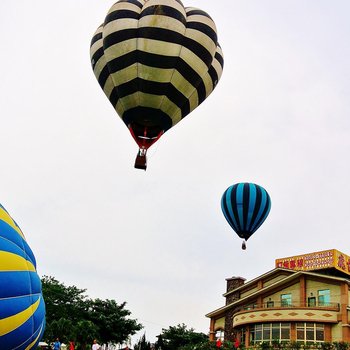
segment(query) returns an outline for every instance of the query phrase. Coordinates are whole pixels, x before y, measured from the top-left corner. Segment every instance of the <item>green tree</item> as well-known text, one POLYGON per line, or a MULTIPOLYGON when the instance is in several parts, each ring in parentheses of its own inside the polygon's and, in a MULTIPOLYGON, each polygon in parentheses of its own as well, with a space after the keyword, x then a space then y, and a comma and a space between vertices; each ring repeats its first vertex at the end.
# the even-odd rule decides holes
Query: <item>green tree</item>
POLYGON ((202 333, 195 332, 193 328, 187 329, 187 326, 184 324, 179 325, 171 327, 168 329, 162 329, 162 332, 160 336, 158 336, 158 340, 156 344, 156 348, 163 350, 178 350, 187 346, 191 347, 197 346, 204 343, 208 343, 208 336, 202 333), (162 344, 160 344, 160 339, 161 341, 162 344))
POLYGON ((333 344, 335 349, 338 350, 348 350, 349 348, 349 343, 342 341, 338 342, 334 342, 333 344))
POLYGON ((50 339, 54 339, 58 337, 58 338, 62 340, 67 341, 67 339, 73 339, 71 338, 75 336, 75 333, 72 321, 68 319, 64 318, 60 318, 59 320, 53 320, 50 325, 50 329, 51 333, 50 335, 50 339))
POLYGON ((89 344, 89 349, 91 349, 91 345, 90 344, 92 343, 93 339, 99 339, 99 335, 98 328, 94 323, 88 320, 80 320, 82 321, 78 321, 75 327, 75 332, 76 332, 75 336, 76 342, 80 344, 80 349, 84 350, 86 349, 88 344, 89 344))
POLYGON ((151 346, 150 342, 146 340, 146 335, 144 334, 138 342, 134 346, 134 350, 151 350, 151 346))
POLYGON ((89 306, 87 296, 85 295, 86 289, 80 289, 75 286, 67 286, 50 276, 45 276, 41 279, 42 285, 42 289, 45 301, 46 309, 46 319, 47 323, 62 318, 69 319, 73 321, 77 321, 85 317, 89 306))
POLYGON ((99 338, 101 342, 106 343, 110 342, 113 343, 123 343, 130 335, 134 335, 138 331, 142 329, 142 325, 135 320, 129 319, 130 311, 125 309, 126 302, 119 305, 115 300, 106 300, 96 299, 91 302, 89 313, 90 320, 99 327, 99 338))
POLYGON ((46 306, 46 327, 44 338, 49 342, 58 337, 63 341, 75 340, 81 344, 91 343, 95 337, 102 343, 110 343, 114 344, 123 342, 131 335, 142 329, 142 325, 130 318, 131 313, 125 308, 126 302, 119 304, 114 300, 89 299, 86 294, 86 289, 80 289, 75 286, 66 286, 53 277, 44 276, 42 279, 42 286, 43 294, 46 306))
POLYGON ((162 334, 159 334, 161 335, 157 336, 158 339, 156 343, 155 342, 155 346, 156 350, 158 350, 165 349, 165 345, 163 339, 162 334))

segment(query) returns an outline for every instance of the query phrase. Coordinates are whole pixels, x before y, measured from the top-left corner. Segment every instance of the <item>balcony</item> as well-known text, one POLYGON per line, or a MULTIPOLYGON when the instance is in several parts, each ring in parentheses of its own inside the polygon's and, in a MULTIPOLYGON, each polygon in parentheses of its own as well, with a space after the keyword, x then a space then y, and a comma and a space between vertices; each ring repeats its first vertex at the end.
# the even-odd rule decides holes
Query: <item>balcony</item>
POLYGON ((340 306, 339 303, 331 303, 308 306, 306 302, 301 302, 289 304, 278 302, 273 302, 269 302, 260 304, 253 304, 245 305, 235 311, 233 318, 233 326, 235 327, 239 325, 266 322, 312 322, 333 323, 337 323, 337 316, 340 310, 340 306))
POLYGON ((320 303, 316 304, 312 303, 312 304, 304 302, 291 303, 291 304, 284 302, 269 301, 265 303, 257 304, 258 303, 245 305, 239 311, 243 311, 255 309, 270 309, 275 308, 273 309, 286 308, 315 308, 328 309, 338 311, 340 310, 340 304, 338 303, 320 303))

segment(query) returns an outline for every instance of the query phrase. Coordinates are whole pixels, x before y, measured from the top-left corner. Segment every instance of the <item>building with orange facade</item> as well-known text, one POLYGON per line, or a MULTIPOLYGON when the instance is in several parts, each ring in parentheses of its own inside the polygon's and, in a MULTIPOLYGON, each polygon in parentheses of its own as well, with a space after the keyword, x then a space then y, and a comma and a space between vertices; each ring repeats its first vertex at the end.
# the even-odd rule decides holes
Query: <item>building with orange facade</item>
POLYGON ((224 306, 207 314, 210 319, 210 340, 215 340, 219 338, 232 341, 238 340, 246 346, 251 346, 257 343, 266 342, 291 342, 295 341, 303 343, 337 342, 341 341, 350 342, 350 296, 349 292, 350 284, 350 257, 334 249, 280 259, 276 260, 274 269, 250 281, 246 281, 241 277, 228 278, 224 306))

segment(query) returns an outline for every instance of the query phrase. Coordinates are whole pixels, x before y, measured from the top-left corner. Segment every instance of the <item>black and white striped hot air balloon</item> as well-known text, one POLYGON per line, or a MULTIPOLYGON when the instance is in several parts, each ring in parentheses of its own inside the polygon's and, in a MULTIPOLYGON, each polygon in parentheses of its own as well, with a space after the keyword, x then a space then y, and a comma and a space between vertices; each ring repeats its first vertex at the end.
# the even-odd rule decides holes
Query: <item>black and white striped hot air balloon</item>
POLYGON ((146 169, 146 153, 148 148, 161 137, 164 133, 181 120, 201 103, 213 90, 221 77, 223 66, 223 55, 218 43, 215 23, 207 13, 197 8, 184 7, 180 0, 120 0, 111 7, 103 23, 97 30, 92 38, 90 51, 93 70, 97 80, 118 114, 127 126, 140 149, 135 164, 136 168, 146 169))

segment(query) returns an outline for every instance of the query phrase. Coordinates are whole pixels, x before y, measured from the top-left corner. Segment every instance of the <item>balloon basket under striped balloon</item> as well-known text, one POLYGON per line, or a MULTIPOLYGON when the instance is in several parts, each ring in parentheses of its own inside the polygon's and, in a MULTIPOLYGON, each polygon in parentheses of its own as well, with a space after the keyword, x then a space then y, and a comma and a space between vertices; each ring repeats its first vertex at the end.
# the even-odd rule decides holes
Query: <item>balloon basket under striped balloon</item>
POLYGON ((135 165, 133 166, 137 169, 146 170, 147 166, 147 159, 146 157, 147 149, 143 148, 140 148, 137 155, 135 161, 135 165))

